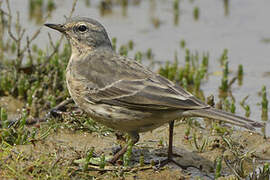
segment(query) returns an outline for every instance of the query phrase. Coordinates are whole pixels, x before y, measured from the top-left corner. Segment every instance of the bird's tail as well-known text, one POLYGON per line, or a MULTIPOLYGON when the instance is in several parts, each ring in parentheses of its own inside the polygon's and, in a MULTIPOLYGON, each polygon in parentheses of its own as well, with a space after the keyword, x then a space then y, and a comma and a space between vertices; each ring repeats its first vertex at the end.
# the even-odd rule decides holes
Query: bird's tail
POLYGON ((186 111, 184 113, 185 116, 191 116, 200 117, 209 118, 222 121, 239 126, 252 130, 255 130, 255 127, 262 127, 264 126, 263 123, 253 121, 244 117, 239 116, 220 110, 213 108, 209 108, 207 109, 188 110, 186 111))

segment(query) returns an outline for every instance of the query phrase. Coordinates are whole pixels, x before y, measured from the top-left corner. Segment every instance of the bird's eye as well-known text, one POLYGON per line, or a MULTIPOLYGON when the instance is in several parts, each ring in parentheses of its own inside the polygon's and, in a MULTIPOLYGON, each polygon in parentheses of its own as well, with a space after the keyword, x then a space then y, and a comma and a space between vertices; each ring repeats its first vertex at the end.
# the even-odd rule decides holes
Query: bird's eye
POLYGON ((88 28, 84 25, 80 25, 79 27, 78 25, 78 30, 81 32, 85 32, 87 29, 88 28))

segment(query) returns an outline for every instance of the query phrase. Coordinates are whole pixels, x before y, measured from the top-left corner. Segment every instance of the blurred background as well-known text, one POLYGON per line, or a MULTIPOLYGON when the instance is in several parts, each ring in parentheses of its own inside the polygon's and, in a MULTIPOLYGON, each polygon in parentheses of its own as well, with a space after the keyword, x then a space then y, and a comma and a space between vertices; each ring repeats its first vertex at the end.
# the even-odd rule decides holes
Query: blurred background
MULTIPOLYGON (((203 83, 201 87, 205 97, 213 94, 218 101, 218 92, 223 70, 219 61, 224 53, 224 49, 228 58, 230 73, 230 77, 237 73, 238 66, 242 64, 244 72, 243 82, 241 86, 234 84, 232 88, 233 95, 236 97, 236 104, 248 96, 245 102, 251 107, 250 117, 254 119, 261 119, 261 98, 259 94, 263 86, 269 87, 270 71, 270 33, 269 29, 270 25, 269 19, 270 13, 268 9, 270 2, 267 0, 256 1, 252 0, 218 0, 206 0, 202 1, 196 0, 100 0, 78 0, 75 10, 72 16, 83 16, 92 18, 101 22, 105 27, 110 37, 116 40, 118 50, 122 44, 128 44, 131 40, 134 45, 134 49, 128 53, 128 56, 133 58, 137 52, 143 52, 151 51, 152 57, 156 63, 142 62, 157 71, 160 64, 164 65, 167 61, 173 62, 177 56, 179 65, 180 66, 185 64, 186 49, 201 56, 205 54, 209 55, 209 75, 203 83)), ((32 35, 44 22, 44 18, 49 13, 46 23, 60 23, 65 22, 65 18, 69 15, 72 7, 72 1, 67 0, 57 1, 51 0, 47 1, 37 0, 10 0, 10 9, 14 15, 13 19, 16 20, 16 11, 20 14, 19 18, 22 25, 25 29, 25 35, 32 35)), ((50 45, 48 35, 50 33, 54 42, 60 38, 60 34, 52 31, 46 27, 42 27, 40 35, 32 42, 42 48, 49 49, 50 45)), ((244 114, 244 108, 239 107, 235 110, 239 113, 244 114)), ((4 10, 8 9, 4 0, 1 5, 4 10)))

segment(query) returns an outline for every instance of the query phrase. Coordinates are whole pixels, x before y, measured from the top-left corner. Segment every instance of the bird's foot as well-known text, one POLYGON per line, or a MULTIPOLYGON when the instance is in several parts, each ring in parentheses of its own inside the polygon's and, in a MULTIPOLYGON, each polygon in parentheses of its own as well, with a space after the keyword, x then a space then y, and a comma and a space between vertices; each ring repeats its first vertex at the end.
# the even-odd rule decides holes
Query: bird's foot
POLYGON ((193 167, 189 165, 183 165, 179 163, 172 158, 171 157, 167 157, 165 160, 159 161, 159 163, 155 166, 158 168, 164 167, 166 165, 170 163, 172 163, 183 169, 187 169, 189 167, 193 167))

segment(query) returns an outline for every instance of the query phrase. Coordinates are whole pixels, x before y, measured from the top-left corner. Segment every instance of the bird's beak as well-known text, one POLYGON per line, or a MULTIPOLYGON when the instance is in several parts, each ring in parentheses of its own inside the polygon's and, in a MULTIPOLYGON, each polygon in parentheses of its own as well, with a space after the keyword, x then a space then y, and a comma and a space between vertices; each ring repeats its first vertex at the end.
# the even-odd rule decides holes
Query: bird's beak
POLYGON ((56 30, 62 33, 63 33, 67 30, 66 29, 62 24, 43 24, 48 27, 56 30))

